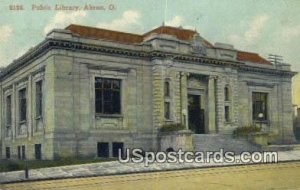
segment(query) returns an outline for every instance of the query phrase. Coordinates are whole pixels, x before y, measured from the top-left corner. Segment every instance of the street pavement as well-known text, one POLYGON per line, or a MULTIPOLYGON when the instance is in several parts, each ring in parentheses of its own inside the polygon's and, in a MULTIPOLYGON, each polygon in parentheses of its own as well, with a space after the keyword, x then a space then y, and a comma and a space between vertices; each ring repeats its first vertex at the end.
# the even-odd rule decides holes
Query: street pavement
MULTIPOLYGON (((225 166, 235 165, 238 163, 218 163, 214 162, 206 163, 154 163, 149 165, 149 167, 145 167, 143 163, 138 164, 136 163, 128 163, 124 164, 117 161, 113 161, 111 162, 107 162, 87 164, 67 166, 47 168, 29 170, 29 179, 24 179, 24 171, 20 171, 0 173, 0 183, 17 182, 32 180, 61 179, 59 178, 72 178, 85 177, 100 176, 115 175, 136 173, 153 172, 175 170, 191 169, 208 167, 225 166)), ((286 151, 278 152, 278 159, 280 162, 289 161, 293 161, 300 160, 300 151, 298 150, 296 151, 286 151)))
POLYGON ((178 170, 163 172, 157 172, 134 174, 95 177, 77 178, 69 179, 47 180, 31 182, 26 182, 0 185, 0 190, 38 190, 42 189, 69 190, 124 190, 130 190, 134 189, 143 190, 168 190, 166 189, 179 190, 220 189, 228 189, 232 190, 251 189, 259 190, 268 189, 300 189, 300 164, 299 160, 294 162, 290 162, 269 164, 230 166, 222 167, 206 168, 183 170, 178 170))

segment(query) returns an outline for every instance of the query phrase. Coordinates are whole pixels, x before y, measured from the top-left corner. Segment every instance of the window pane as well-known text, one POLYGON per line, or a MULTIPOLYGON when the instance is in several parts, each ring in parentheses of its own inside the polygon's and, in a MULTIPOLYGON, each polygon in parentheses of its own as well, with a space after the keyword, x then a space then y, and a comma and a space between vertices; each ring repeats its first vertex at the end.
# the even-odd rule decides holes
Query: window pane
POLYGON ((112 99, 112 90, 110 89, 104 89, 106 90, 102 90, 104 91, 103 94, 104 101, 109 101, 109 103, 112 99))
POLYGON ((108 102, 104 102, 104 113, 107 114, 112 114, 113 113, 112 109, 113 111, 112 106, 112 102, 110 101, 106 101, 108 102))
POLYGON ((111 89, 111 80, 109 79, 105 79, 104 82, 104 88, 109 89, 111 89))
POLYGON ((119 90, 120 88, 120 81, 118 80, 114 80, 113 83, 113 89, 115 89, 119 90))
POLYGON ((95 81, 95 88, 102 88, 102 86, 103 82, 101 81, 103 81, 102 78, 96 78, 95 81))
POLYGON ((102 113, 102 90, 96 89, 95 92, 95 107, 96 113, 102 113))
POLYGON ((113 92, 112 93, 112 100, 113 104, 111 105, 113 105, 112 112, 115 113, 120 113, 120 93, 119 91, 115 91, 113 92))

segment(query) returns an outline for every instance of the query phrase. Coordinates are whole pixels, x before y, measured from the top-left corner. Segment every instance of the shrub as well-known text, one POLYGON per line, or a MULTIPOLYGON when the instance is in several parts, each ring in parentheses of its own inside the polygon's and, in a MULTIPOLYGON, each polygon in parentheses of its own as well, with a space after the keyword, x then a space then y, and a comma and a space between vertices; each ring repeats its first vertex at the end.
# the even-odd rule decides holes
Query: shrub
POLYGON ((236 136, 248 136, 248 134, 258 132, 260 132, 262 128, 254 125, 251 125, 247 126, 238 127, 233 131, 233 135, 236 136))
POLYGON ((10 161, 7 163, 7 170, 9 171, 13 171, 22 170, 23 169, 22 165, 16 162, 10 161))
POLYGON ((182 124, 180 123, 173 123, 175 124, 170 124, 164 125, 160 128, 160 132, 169 132, 183 130, 187 128, 182 124))

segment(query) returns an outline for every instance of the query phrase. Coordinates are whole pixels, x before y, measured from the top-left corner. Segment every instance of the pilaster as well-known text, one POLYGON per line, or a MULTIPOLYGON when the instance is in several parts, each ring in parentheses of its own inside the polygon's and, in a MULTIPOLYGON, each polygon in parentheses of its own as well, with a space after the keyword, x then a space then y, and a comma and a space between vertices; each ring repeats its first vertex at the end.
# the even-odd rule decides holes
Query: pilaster
POLYGON ((215 100, 216 102, 215 93, 215 82, 217 77, 215 76, 209 76, 208 87, 208 101, 209 107, 208 105, 209 111, 209 116, 208 129, 208 133, 216 133, 216 107, 215 100))

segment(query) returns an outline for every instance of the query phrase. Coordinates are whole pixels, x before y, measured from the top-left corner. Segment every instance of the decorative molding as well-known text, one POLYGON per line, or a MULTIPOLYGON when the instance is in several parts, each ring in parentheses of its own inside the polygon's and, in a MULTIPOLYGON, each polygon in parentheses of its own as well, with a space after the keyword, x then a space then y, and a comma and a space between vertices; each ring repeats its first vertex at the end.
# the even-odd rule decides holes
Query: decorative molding
POLYGON ((130 68, 126 68, 114 67, 105 66, 93 65, 89 64, 87 65, 88 69, 97 70, 102 70, 115 71, 125 73, 129 73, 131 69, 130 68))
MULTIPOLYGON (((31 74, 34 79, 37 75, 42 75, 42 77, 45 73, 44 74, 45 70, 45 66, 42 66, 42 67, 32 72, 31 73, 31 74)), ((39 77, 41 76, 37 76, 39 77)))
POLYGON ((262 83, 250 81, 248 81, 246 82, 248 86, 260 86, 269 88, 273 88, 276 84, 272 83, 273 84, 267 83, 262 83))
POLYGON ((98 54, 100 53, 105 55, 127 57, 139 59, 146 59, 150 60, 167 58, 165 57, 172 55, 174 56, 174 60, 185 63, 200 64, 216 65, 221 66, 231 66, 235 67, 240 71, 247 72, 264 73, 290 77, 294 76, 297 72, 277 70, 276 69, 247 66, 242 62, 231 60, 233 61, 210 58, 205 56, 197 55, 174 53, 159 51, 152 51, 136 50, 124 49, 113 47, 102 46, 72 41, 53 39, 46 39, 9 65, 2 71, 0 75, 0 80, 12 74, 16 71, 29 64, 40 57, 46 54, 49 50, 59 49, 75 51, 98 54))

